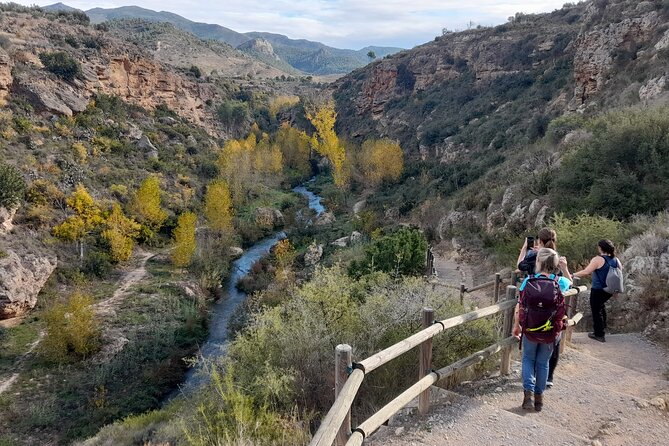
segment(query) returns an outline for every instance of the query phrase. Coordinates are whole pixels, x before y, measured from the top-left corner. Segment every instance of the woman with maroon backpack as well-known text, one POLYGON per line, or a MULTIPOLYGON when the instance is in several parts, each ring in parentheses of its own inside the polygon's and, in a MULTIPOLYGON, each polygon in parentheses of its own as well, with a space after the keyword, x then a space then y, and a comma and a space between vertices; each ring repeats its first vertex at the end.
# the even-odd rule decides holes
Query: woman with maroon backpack
POLYGON ((560 258, 555 250, 543 247, 536 254, 536 274, 527 277, 519 287, 520 295, 515 312, 513 334, 521 340, 522 354, 522 373, 524 393, 522 409, 541 411, 543 406, 543 394, 546 387, 549 369, 549 361, 553 352, 555 340, 563 328, 565 316, 565 306, 563 294, 572 284, 566 277, 555 275, 559 268, 560 258))

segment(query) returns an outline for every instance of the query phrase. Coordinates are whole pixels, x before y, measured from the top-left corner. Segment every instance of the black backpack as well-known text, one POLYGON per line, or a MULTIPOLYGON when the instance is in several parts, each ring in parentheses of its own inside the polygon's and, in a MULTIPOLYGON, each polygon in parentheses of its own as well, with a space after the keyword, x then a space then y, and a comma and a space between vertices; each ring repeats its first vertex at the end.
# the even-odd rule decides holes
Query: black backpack
POLYGON ((548 277, 540 275, 536 275, 528 278, 523 289, 520 294, 520 324, 522 328, 522 334, 532 341, 537 343, 548 344, 553 343, 563 328, 563 318, 565 314, 565 302, 556 276, 552 275, 548 277))

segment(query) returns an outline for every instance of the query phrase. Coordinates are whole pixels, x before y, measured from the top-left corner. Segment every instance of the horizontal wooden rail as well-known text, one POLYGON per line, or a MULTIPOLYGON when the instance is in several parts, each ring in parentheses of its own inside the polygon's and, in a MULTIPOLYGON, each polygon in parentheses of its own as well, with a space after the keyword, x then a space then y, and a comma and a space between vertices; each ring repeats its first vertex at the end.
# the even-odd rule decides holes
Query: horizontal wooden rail
POLYGON ((394 415, 420 394, 431 386, 463 369, 476 364, 496 353, 500 351, 505 347, 517 344, 518 340, 512 336, 437 371, 432 372, 410 387, 364 422, 354 430, 345 446, 360 446, 365 438, 369 436, 394 415))
POLYGON ((413 335, 403 340, 360 362, 359 365, 368 373, 403 354, 443 331, 457 326, 495 314, 515 306, 516 301, 504 301, 504 302, 458 316, 447 319, 437 322, 432 326, 413 335))
POLYGON ((471 288, 466 288, 465 291, 469 293, 480 290, 481 289, 493 286, 496 284, 496 281, 489 281, 471 288))

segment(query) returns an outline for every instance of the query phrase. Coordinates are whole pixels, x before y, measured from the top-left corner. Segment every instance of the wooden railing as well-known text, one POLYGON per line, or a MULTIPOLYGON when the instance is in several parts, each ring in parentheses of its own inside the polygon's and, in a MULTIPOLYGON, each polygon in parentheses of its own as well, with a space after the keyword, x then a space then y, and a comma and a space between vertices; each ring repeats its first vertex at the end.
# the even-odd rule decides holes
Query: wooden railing
MULTIPOLYGON (((431 386, 463 369, 476 364, 501 351, 500 373, 507 376, 510 372, 510 359, 513 347, 518 341, 512 334, 513 315, 516 302, 516 286, 508 285, 506 291, 506 299, 499 303, 458 316, 434 322, 434 310, 425 307, 421 313, 423 330, 357 363, 352 362, 351 347, 347 345, 338 345, 336 349, 335 374, 335 401, 312 440, 309 446, 330 446, 334 443, 338 446, 358 446, 391 417, 415 398, 419 398, 419 414, 425 414, 429 409, 429 392, 431 386), (418 346, 421 346, 419 357, 419 380, 354 429, 351 429, 351 406, 366 375, 390 361, 418 346), (432 339, 440 333, 463 324, 502 312, 504 314, 501 341, 436 371, 431 368, 432 346, 432 339)), ((564 340, 570 342, 572 328, 582 319, 582 313, 574 314, 579 293, 585 291, 586 287, 574 287, 565 294, 569 318, 567 331, 564 336, 564 340)))
MULTIPOLYGON (((494 304, 498 302, 500 297, 501 287, 502 283, 503 283, 500 272, 495 274, 495 279, 478 285, 471 288, 467 288, 465 284, 461 283, 460 286, 460 304, 463 305, 465 293, 469 293, 490 287, 494 287, 494 292, 492 302, 494 304)), ((512 281, 511 285, 516 285, 512 277, 512 281)))

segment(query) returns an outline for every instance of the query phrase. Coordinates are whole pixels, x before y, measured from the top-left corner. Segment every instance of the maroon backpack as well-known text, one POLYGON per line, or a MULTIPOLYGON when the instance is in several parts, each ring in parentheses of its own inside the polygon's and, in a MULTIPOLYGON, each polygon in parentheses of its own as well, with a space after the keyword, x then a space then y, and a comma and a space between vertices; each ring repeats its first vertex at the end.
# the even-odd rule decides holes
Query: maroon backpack
POLYGON ((552 275, 549 277, 537 275, 528 278, 520 295, 520 324, 522 328, 522 334, 532 342, 546 344, 553 343, 563 328, 563 318, 565 314, 565 302, 556 277, 552 275))

